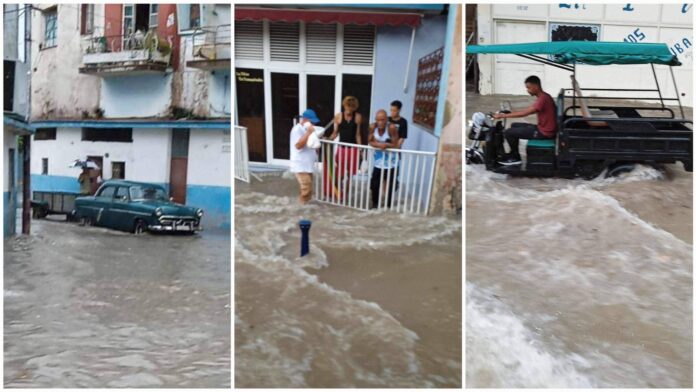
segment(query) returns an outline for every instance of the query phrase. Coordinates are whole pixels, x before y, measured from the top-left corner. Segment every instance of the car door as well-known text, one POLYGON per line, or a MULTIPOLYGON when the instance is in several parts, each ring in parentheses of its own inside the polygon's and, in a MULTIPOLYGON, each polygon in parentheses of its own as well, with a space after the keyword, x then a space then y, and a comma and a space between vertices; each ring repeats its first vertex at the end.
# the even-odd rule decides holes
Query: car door
POLYGON ((93 207, 90 212, 93 222, 100 226, 105 226, 109 227, 109 221, 108 212, 112 202, 116 187, 107 185, 101 189, 101 191, 95 196, 93 207))
POLYGON ((128 186, 119 186, 116 191, 113 199, 109 213, 109 218, 110 218, 112 227, 122 230, 130 230, 133 222, 132 215, 129 208, 130 199, 128 186))

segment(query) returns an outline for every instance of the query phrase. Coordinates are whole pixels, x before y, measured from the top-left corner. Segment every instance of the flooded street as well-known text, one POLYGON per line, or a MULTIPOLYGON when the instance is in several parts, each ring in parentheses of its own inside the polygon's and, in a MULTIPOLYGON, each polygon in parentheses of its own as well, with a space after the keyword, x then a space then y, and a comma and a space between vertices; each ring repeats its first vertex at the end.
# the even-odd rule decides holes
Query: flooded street
POLYGON ((235 387, 461 387, 461 224, 459 218, 402 216, 388 213, 356 211, 313 202, 303 207, 297 203, 297 184, 294 178, 266 175, 261 183, 253 178, 251 185, 237 182, 235 201, 235 387), (311 254, 299 259, 299 230, 296 223, 302 218, 311 220, 311 254))
POLYGON ((230 387, 230 232, 205 232, 195 236, 134 235, 100 228, 86 227, 60 221, 33 220, 31 236, 5 240, 4 267, 4 387, 63 388, 88 387, 230 387))
POLYGON ((680 164, 667 166, 664 172, 643 166, 621 178, 586 181, 578 180, 510 178, 489 172, 479 165, 468 165, 466 169, 467 363, 467 387, 641 387, 691 388, 693 369, 692 346, 692 174, 685 172, 680 164))

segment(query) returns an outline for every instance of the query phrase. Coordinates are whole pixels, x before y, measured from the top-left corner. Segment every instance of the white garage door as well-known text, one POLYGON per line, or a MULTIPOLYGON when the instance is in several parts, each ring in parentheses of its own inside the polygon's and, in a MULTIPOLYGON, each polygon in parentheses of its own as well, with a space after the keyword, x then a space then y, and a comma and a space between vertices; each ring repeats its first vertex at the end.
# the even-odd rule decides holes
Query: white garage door
MULTIPOLYGON (((544 66, 540 63, 525 59, 515 55, 496 55, 494 82, 494 92, 497 94, 504 94, 527 95, 524 84, 524 80, 531 75, 537 75, 544 81, 544 66)), ((529 23, 497 21, 495 25, 495 44, 516 43, 526 43, 547 41, 545 23, 529 23)))

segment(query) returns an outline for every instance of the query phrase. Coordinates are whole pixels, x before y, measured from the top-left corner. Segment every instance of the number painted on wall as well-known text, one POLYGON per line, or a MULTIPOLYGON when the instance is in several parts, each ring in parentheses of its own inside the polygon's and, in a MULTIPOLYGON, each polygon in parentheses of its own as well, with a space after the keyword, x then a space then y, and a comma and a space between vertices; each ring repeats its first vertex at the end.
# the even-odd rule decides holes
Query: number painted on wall
POLYGON ((636 28, 633 32, 628 35, 623 41, 629 43, 636 43, 642 41, 646 38, 645 34, 640 31, 640 28, 636 28))

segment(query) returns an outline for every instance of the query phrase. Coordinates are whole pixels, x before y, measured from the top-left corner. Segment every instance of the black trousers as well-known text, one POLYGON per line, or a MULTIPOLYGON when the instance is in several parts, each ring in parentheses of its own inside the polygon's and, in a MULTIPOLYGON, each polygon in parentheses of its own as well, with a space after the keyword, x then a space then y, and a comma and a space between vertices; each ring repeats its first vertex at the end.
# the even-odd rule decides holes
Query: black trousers
POLYGON ((382 169, 375 167, 372 173, 370 185, 372 202, 372 207, 375 208, 378 206, 380 194, 381 196, 380 182, 387 188, 386 193, 387 197, 386 202, 387 207, 391 206, 392 190, 393 185, 396 180, 397 171, 395 168, 389 169, 382 169))
POLYGON ((519 146, 519 139, 549 139, 540 132, 535 124, 519 123, 512 123, 510 128, 506 129, 504 133, 505 138, 510 146, 511 150, 511 156, 516 159, 520 159, 519 146))

